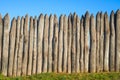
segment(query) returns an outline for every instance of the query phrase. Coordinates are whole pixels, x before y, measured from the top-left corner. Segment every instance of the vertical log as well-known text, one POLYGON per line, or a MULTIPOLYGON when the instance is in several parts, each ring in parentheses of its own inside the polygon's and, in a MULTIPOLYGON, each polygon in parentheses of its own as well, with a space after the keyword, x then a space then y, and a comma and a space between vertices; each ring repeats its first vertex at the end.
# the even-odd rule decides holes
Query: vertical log
POLYGON ((9 46, 8 48, 9 44, 9 32, 10 22, 10 18, 8 14, 6 14, 4 18, 3 26, 4 24, 3 31, 3 46, 2 59, 2 72, 1 73, 5 76, 7 76, 8 62, 8 50, 9 46))
POLYGON ((28 64, 27 71, 27 75, 31 75, 32 67, 32 61, 33 49, 33 19, 34 18, 30 17, 30 21, 29 25, 30 23, 29 30, 30 28, 29 35, 29 43, 27 44, 29 44, 28 57, 28 63, 27 66, 28 64))
POLYGON ((24 47, 23 50, 23 54, 22 67, 22 75, 26 75, 27 73, 27 62, 28 56, 27 58, 28 54, 28 15, 25 16, 25 21, 23 30, 24 38, 24 43, 23 41, 24 45, 23 43, 24 47))
POLYGON ((34 47, 33 52, 33 60, 32 58, 33 62, 32 60, 33 64, 31 65, 33 65, 32 70, 32 74, 36 74, 36 66, 37 54, 37 48, 38 50, 37 45, 37 28, 38 30, 37 23, 37 17, 35 17, 33 21, 33 28, 34 26, 33 30, 34 28, 34 33, 33 38, 34 36, 33 41, 34 39, 33 43, 34 41, 33 46, 34 44, 33 49, 34 47))
POLYGON ((53 29, 54 25, 54 16, 52 15, 51 14, 49 19, 50 19, 49 34, 49 44, 48 42, 49 46, 48 44, 49 55, 48 53, 49 57, 48 64, 49 65, 48 70, 48 72, 52 72, 52 60, 53 56, 52 58, 53 49, 53 45, 52 47, 53 43, 53 33, 54 29, 53 31, 54 27, 53 29))
POLYGON ((80 70, 83 74, 84 70, 84 43, 85 45, 84 40, 84 24, 83 26, 84 21, 84 17, 82 16, 80 23, 80 29, 81 27, 80 31, 81 29, 80 34, 81 32, 80 37, 81 35, 80 40, 81 38, 80 43, 81 44, 80 47, 81 51, 80 54, 81 52, 80 59, 80 70))
POLYGON ((2 49, 2 43, 3 37, 2 39, 3 31, 3 23, 1 13, 0 16, 0 73, 1 71, 1 61, 2 63, 1 59, 2 49))
POLYGON ((16 32, 16 20, 17 19, 13 18, 10 31, 9 36, 9 43, 10 41, 9 46, 9 52, 8 65, 9 63, 8 68, 8 76, 12 76, 12 75, 13 69, 12 71, 13 67, 13 62, 14 58, 13 60, 15 51, 15 46, 16 32))
POLYGON ((42 13, 39 18, 38 25, 38 36, 37 34, 38 40, 38 44, 37 42, 38 46, 37 44, 38 48, 37 61, 37 74, 42 72, 42 45, 43 37, 44 23, 44 15, 42 13))
POLYGON ((60 23, 59 36, 59 45, 58 43, 59 46, 58 51, 59 55, 58 62, 58 72, 62 72, 62 61, 63 49, 63 15, 61 15, 60 18, 60 23))
POLYGON ((53 51, 54 55, 54 72, 57 72, 57 68, 58 60, 58 20, 56 15, 54 15, 54 53, 53 51))
POLYGON ((105 47, 104 60, 104 71, 107 71, 105 72, 109 71, 109 42, 110 34, 109 21, 107 13, 106 12, 104 17, 105 23, 105 47))
POLYGON ((63 64, 63 72, 67 72, 67 36, 68 24, 68 19, 65 14, 64 18, 63 29, 63 51, 64 49, 63 54, 64 59, 63 64))
POLYGON ((100 69, 99 69, 102 73, 103 69, 103 59, 104 47, 104 15, 101 11, 100 16, 100 34, 99 39, 100 37, 100 44, 99 42, 100 46, 100 52, 99 55, 100 53, 99 58, 99 63, 100 69))
POLYGON ((75 64, 76 60, 75 62, 76 58, 76 14, 75 12, 73 16, 73 20, 72 33, 72 47, 71 51, 72 49, 71 55, 72 53, 72 65, 71 63, 72 69, 72 73, 75 73, 76 62, 75 64))
POLYGON ((44 45, 44 59, 43 68, 43 72, 47 72, 47 66, 48 54, 48 33, 49 23, 49 19, 47 15, 45 15, 45 19, 44 30, 44 34, 43 39, 44 43, 43 47, 44 45))
POLYGON ((80 59, 80 20, 78 16, 76 17, 77 19, 76 23, 77 21, 76 25, 77 24, 76 28, 77 36, 76 35, 77 42, 76 47, 77 45, 76 58, 76 72, 79 73, 80 71, 80 61, 79 63, 80 59))
POLYGON ((91 15, 90 20, 90 31, 91 41, 90 39, 91 43, 90 48, 91 48, 90 53, 90 72, 91 72, 95 73, 96 71, 96 31, 95 24, 95 20, 93 15, 91 15))
POLYGON ((110 71, 112 71, 112 73, 115 69, 115 32, 114 19, 114 12, 112 10, 110 17, 110 60, 109 58, 110 62, 110 71))
POLYGON ((89 20, 90 16, 89 18, 89 12, 86 12, 85 17, 85 36, 84 34, 85 38, 85 72, 88 72, 89 64, 89 20))
POLYGON ((68 61, 67 65, 68 67, 68 73, 71 73, 71 45, 72 35, 71 37, 72 33, 72 24, 71 20, 72 14, 70 14, 68 18, 68 59, 67 57, 68 61))
POLYGON ((116 72, 119 72, 120 70, 120 11, 119 9, 116 13, 116 72))
POLYGON ((99 61, 99 52, 100 50, 99 49, 99 44, 100 46, 99 41, 100 43, 99 39, 100 41, 100 35, 99 37, 100 33, 100 13, 98 11, 96 18, 96 71, 99 72, 100 70, 99 66, 100 68, 99 61))
POLYGON ((24 36, 23 31, 24 21, 24 17, 22 17, 20 23, 20 32, 19 39, 18 50, 17 63, 17 76, 20 76, 21 74, 22 65, 22 61, 23 47, 23 40, 24 36))
POLYGON ((16 37, 15 50, 14 58, 13 63, 13 76, 16 76, 17 74, 17 61, 18 51, 19 41, 20 29, 20 17, 18 16, 16 23, 16 37))

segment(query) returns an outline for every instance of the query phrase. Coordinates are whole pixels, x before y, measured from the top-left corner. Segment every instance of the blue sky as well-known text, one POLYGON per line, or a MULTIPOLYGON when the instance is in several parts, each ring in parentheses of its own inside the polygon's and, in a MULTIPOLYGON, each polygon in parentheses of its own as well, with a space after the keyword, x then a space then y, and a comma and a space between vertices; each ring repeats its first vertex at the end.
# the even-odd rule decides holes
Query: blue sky
POLYGON ((20 1, 16 0, 0 0, 0 12, 2 15, 3 17, 6 13, 10 13, 9 14, 11 18, 16 17, 19 15, 20 16, 25 16, 28 12, 29 16, 36 16, 34 15, 39 16, 40 14, 41 13, 46 14, 46 12, 49 16, 52 12, 52 14, 57 14, 55 15, 60 16, 62 14, 70 15, 69 14, 70 12, 73 13, 75 12, 80 16, 86 12, 86 11, 90 11, 89 12, 94 14, 94 15, 99 11, 103 11, 103 12, 107 11, 109 15, 112 10, 117 11, 115 10, 120 9, 120 0, 18 0, 20 1))

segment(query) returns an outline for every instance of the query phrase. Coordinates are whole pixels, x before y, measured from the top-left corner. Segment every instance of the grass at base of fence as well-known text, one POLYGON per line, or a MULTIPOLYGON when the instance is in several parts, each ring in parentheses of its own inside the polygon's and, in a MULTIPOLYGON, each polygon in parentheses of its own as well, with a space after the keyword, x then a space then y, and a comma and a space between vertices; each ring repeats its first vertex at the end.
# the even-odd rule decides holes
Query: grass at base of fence
POLYGON ((76 74, 72 74, 58 73, 60 74, 56 73, 44 73, 36 75, 29 76, 17 77, 11 78, 13 77, 6 77, 2 75, 0 75, 0 80, 120 80, 120 73, 117 73, 114 72, 110 73, 84 73, 76 74))

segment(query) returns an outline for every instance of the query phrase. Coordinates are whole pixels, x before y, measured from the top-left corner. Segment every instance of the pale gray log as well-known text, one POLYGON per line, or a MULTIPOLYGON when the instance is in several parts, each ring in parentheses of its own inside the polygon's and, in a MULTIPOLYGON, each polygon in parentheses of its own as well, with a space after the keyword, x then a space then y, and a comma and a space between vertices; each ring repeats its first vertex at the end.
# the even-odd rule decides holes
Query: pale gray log
POLYGON ((76 72, 79 73, 80 71, 80 19, 77 15, 76 20, 77 18, 76 25, 77 23, 76 29, 77 35, 76 36, 77 42, 76 47, 77 45, 76 56, 76 72))
POLYGON ((88 72, 89 64, 89 25, 90 19, 89 21, 90 16, 89 18, 89 12, 86 12, 85 17, 85 36, 84 34, 85 40, 85 72, 88 72))
POLYGON ((54 15, 54 53, 53 51, 54 55, 54 72, 57 72, 57 68, 58 60, 58 20, 56 15, 54 15))
POLYGON ((115 30, 114 17, 114 12, 112 10, 110 17, 110 60, 109 58, 110 62, 110 66, 108 67, 110 67, 110 71, 113 71, 111 72, 115 71, 115 30))
POLYGON ((58 72, 62 72, 62 61, 63 49, 63 15, 61 15, 60 18, 60 22, 59 26, 60 24, 59 33, 59 40, 58 47, 59 45, 58 51, 59 55, 58 62, 58 72))
POLYGON ((80 29, 81 27, 80 31, 81 29, 80 33, 81 31, 80 37, 81 35, 80 40, 81 38, 80 43, 81 44, 80 47, 81 51, 80 60, 80 70, 82 74, 84 71, 84 43, 85 45, 84 40, 84 24, 83 26, 84 22, 84 17, 82 17, 80 23, 80 29))
POLYGON ((1 60, 2 48, 2 41, 3 37, 2 39, 3 31, 3 23, 1 13, 0 16, 0 73, 1 71, 1 65, 2 61, 1 60))
POLYGON ((52 64, 53 64, 52 60, 53 56, 52 58, 53 49, 53 45, 52 47, 53 43, 53 38, 54 24, 54 16, 52 15, 50 15, 49 21, 50 19, 49 30, 49 40, 48 45, 49 43, 48 48, 49 53, 48 54, 49 58, 48 63, 49 67, 48 68, 48 72, 52 72, 52 64))
POLYGON ((90 49, 91 47, 90 52, 90 71, 91 73, 95 73, 96 71, 96 33, 95 20, 93 15, 91 15, 90 20, 90 35, 91 39, 90 42, 91 40, 90 45, 90 49))
POLYGON ((26 75, 27 73, 27 67, 28 53, 28 15, 27 16, 26 14, 25 19, 23 30, 24 38, 23 46, 24 44, 23 52, 22 65, 22 75, 26 75))
POLYGON ((33 65, 32 70, 32 74, 36 74, 36 66, 37 54, 37 48, 38 50, 37 43, 37 17, 35 17, 33 21, 33 28, 34 26, 33 30, 34 28, 34 33, 33 38, 34 36, 33 40, 34 38, 34 44, 33 49, 34 47, 33 52, 33 59, 32 63, 33 61, 32 67, 33 65))
POLYGON ((106 12, 104 17, 105 23, 105 47, 104 60, 104 71, 107 72, 109 71, 109 44, 110 34, 109 21, 107 13, 106 12))
POLYGON ((38 41, 37 45, 38 49, 37 60, 37 74, 42 72, 42 46, 43 48, 42 44, 43 40, 43 36, 44 24, 44 15, 42 13, 39 18, 38 25, 38 33, 37 38, 38 36, 38 41))
POLYGON ((44 57, 43 70, 44 74, 45 73, 47 72, 47 68, 48 64, 47 66, 48 58, 48 37, 49 23, 49 18, 46 14, 45 16, 45 20, 44 29, 44 34, 43 38, 44 44, 44 49, 43 47, 44 51, 44 54, 43 52, 44 56, 42 57, 44 57))
POLYGON ((10 18, 8 14, 6 14, 3 20, 4 20, 3 25, 4 25, 3 29, 4 27, 3 32, 3 50, 1 58, 2 56, 2 70, 1 74, 4 74, 2 75, 7 76, 8 62, 8 56, 9 50, 8 52, 9 46, 9 32, 10 22, 10 18))
POLYGON ((72 34, 72 21, 71 20, 72 14, 70 14, 68 18, 68 59, 67 57, 68 61, 67 65, 68 67, 68 73, 71 73, 71 46, 72 34))
POLYGON ((104 48, 104 15, 101 11, 100 16, 100 36, 99 34, 100 41, 99 46, 100 44, 99 48, 100 48, 99 52, 100 50, 99 57, 99 67, 100 65, 99 69, 101 73, 103 70, 103 62, 104 48))
POLYGON ((17 63, 17 76, 20 76, 21 75, 22 65, 22 61, 23 47, 23 40, 24 36, 23 31, 24 21, 24 17, 22 17, 20 23, 20 32, 19 39, 18 50, 17 63))
POLYGON ((99 50, 100 40, 100 13, 98 11, 96 18, 96 71, 99 72, 100 70, 99 59, 100 61, 99 57, 100 59, 99 55, 101 54, 99 54, 100 48, 99 50))
POLYGON ((120 70, 120 11, 119 9, 116 13, 116 72, 119 72, 120 70))
POLYGON ((29 33, 29 40, 27 41, 29 41, 28 45, 29 43, 28 56, 28 62, 27 67, 28 65, 27 70, 27 75, 31 75, 32 71, 31 73, 32 69, 32 62, 33 48, 33 19, 34 18, 30 17, 30 20, 29 25, 30 23, 29 30, 30 28, 29 33))
POLYGON ((68 24, 68 19, 66 15, 64 17, 63 30, 63 51, 64 49, 63 54, 64 59, 63 64, 63 72, 67 72, 67 36, 68 24))
POLYGON ((13 18, 11 25, 9 36, 9 43, 10 41, 9 46, 9 56, 8 60, 9 58, 8 63, 9 63, 8 68, 8 76, 12 76, 13 74, 12 75, 13 69, 13 63, 15 50, 15 43, 16 39, 15 41, 16 37, 16 20, 17 19, 13 18))

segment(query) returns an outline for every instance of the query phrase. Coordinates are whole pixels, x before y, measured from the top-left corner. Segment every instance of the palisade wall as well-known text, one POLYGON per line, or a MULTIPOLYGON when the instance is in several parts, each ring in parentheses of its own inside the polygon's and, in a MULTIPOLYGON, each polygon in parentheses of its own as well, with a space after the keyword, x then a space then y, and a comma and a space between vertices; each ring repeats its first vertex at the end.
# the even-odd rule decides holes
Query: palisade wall
POLYGON ((88 12, 80 18, 76 13, 72 14, 71 13, 68 17, 65 15, 61 15, 59 19, 56 15, 49 15, 51 16, 40 14, 39 18, 35 17, 29 17, 27 14, 25 17, 21 17, 13 18, 11 22, 10 23, 10 18, 8 14, 6 14, 3 18, 0 14, 0 71, 3 75, 8 76, 14 76, 29 75, 43 73, 52 72, 59 73, 63 72, 64 73, 85 73, 92 72, 90 73, 101 72, 119 72, 120 70, 120 10, 119 10, 115 13, 112 11, 109 18, 107 13, 98 12, 96 16, 93 15, 88 12))

